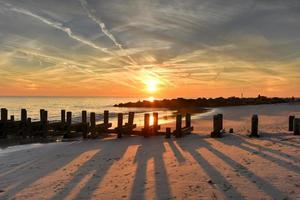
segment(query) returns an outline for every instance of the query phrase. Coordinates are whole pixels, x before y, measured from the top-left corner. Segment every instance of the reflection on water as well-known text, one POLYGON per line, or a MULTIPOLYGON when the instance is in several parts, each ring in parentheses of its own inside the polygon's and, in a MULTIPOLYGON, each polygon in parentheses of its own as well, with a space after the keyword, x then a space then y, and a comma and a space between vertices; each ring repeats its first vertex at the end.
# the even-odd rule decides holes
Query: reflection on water
MULTIPOLYGON (((159 114, 159 123, 163 123, 170 122, 174 120, 174 111, 170 111, 165 109, 145 108, 127 108, 113 107, 114 104, 139 101, 145 100, 141 98, 105 97, 0 97, 0 108, 4 107, 8 109, 8 115, 14 115, 16 120, 20 120, 20 110, 23 108, 27 109, 28 117, 31 117, 33 121, 39 120, 39 110, 44 109, 48 110, 48 117, 50 121, 56 120, 60 120, 60 110, 64 109, 67 111, 72 111, 72 122, 81 121, 81 110, 87 110, 89 116, 89 112, 96 112, 96 118, 99 124, 103 119, 103 114, 104 110, 110 110, 110 120, 113 124, 113 126, 116 126, 117 114, 120 112, 125 113, 124 118, 124 122, 128 122, 127 121, 129 111, 136 112, 135 117, 135 123, 139 126, 144 125, 144 113, 151 113, 150 123, 153 124, 152 112, 156 110, 159 114)), ((146 100, 150 99, 145 98, 146 100)))

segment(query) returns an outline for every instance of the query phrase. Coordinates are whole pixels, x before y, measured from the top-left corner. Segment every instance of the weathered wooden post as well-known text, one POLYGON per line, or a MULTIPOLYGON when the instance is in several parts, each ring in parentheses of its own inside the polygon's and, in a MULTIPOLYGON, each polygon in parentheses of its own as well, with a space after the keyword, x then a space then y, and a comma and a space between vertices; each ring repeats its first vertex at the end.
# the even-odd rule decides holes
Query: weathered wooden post
POLYGON ((14 121, 15 120, 14 115, 11 115, 10 117, 10 121, 14 121))
POLYGON ((251 132, 250 137, 259 137, 258 130, 258 115, 253 115, 252 118, 251 123, 252 121, 251 126, 251 132))
POLYGON ((43 117, 43 113, 45 110, 44 109, 40 109, 40 121, 41 125, 44 120, 43 117))
POLYGON ((295 116, 289 116, 289 131, 293 131, 294 126, 294 122, 295 116))
POLYGON ((64 124, 65 124, 66 120, 65 117, 66 111, 65 110, 61 110, 61 123, 64 124))
POLYGON ((118 133, 117 137, 120 138, 122 137, 122 133, 123 119, 123 113, 118 113, 118 124, 117 125, 118 129, 117 133, 118 131, 117 135, 118 133))
POLYGON ((104 124, 108 124, 109 122, 109 112, 110 111, 106 110, 104 112, 104 124))
POLYGON ((178 113, 176 117, 176 130, 175 137, 177 138, 182 137, 182 131, 181 133, 182 125, 182 114, 180 113, 178 113))
POLYGON ((129 125, 133 125, 134 121, 134 117, 135 113, 133 112, 129 112, 128 119, 128 123, 129 125))
POLYGON ((171 128, 166 128, 166 136, 164 137, 168 138, 171 138, 171 128))
POLYGON ((42 113, 43 125, 43 132, 42 130, 43 134, 43 137, 46 137, 48 134, 48 111, 44 110, 42 113))
POLYGON ((191 127, 191 114, 190 113, 186 113, 185 121, 186 127, 191 127))
POLYGON ((83 138, 87 138, 88 125, 87 122, 87 111, 83 110, 82 113, 82 132, 83 138))
POLYGON ((223 131, 222 132, 223 128, 223 114, 216 114, 218 115, 214 115, 213 118, 213 130, 211 134, 211 137, 222 137, 223 131))
POLYGON ((2 122, 6 122, 8 118, 8 112, 6 108, 1 108, 1 120, 2 122))
POLYGON ((294 124, 293 122, 294 126, 293 128, 294 134, 295 135, 300 135, 300 118, 295 118, 294 120, 294 124))
POLYGON ((66 124, 67 128, 67 132, 66 137, 71 137, 71 132, 72 118, 72 112, 68 111, 67 114, 66 124))
POLYGON ((147 114, 144 114, 144 124, 143 133, 144 137, 148 137, 149 136, 150 122, 150 117, 149 113, 145 113, 147 114))
POLYGON ((0 138, 6 138, 7 136, 6 126, 8 125, 6 125, 8 114, 8 112, 6 108, 1 108, 1 121, 2 125, 0 131, 0 138))
POLYGON ((26 121, 26 127, 25 131, 27 136, 31 137, 32 135, 31 122, 31 118, 27 118, 26 121))
POLYGON ((155 135, 158 131, 158 114, 159 113, 155 112, 153 114, 153 125, 154 133, 155 135))
POLYGON ((27 116, 27 110, 25 109, 21 109, 21 120, 22 124, 26 124, 27 116))
POLYGON ((90 115, 90 130, 92 138, 96 136, 96 116, 95 112, 91 112, 90 115))

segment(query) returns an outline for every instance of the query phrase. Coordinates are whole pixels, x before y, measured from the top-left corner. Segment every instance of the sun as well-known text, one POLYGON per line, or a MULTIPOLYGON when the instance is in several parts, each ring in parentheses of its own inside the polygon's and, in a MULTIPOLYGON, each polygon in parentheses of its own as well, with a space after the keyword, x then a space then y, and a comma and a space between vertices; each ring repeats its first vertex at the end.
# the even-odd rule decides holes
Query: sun
POLYGON ((158 83, 156 80, 149 80, 144 84, 146 84, 146 88, 148 92, 153 93, 157 91, 157 87, 158 83))

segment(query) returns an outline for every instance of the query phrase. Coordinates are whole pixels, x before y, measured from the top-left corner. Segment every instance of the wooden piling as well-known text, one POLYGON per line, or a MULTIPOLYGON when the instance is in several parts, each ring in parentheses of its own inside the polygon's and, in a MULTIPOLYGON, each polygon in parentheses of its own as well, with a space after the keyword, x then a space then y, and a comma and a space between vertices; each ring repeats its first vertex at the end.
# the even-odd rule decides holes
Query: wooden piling
POLYGON ((129 125, 133 125, 134 121, 134 117, 135 113, 133 112, 129 112, 128 119, 128 123, 129 125))
POLYGON ((250 136, 253 137, 259 137, 258 130, 258 115, 254 115, 252 116, 251 125, 251 132, 250 136))
POLYGON ((66 119, 65 116, 66 118, 65 114, 66 116, 66 111, 65 110, 61 110, 61 123, 64 124, 65 124, 66 120, 66 119))
POLYGON ((27 110, 25 109, 21 109, 21 120, 22 124, 26 124, 27 116, 27 110))
POLYGON ((83 110, 82 113, 82 134, 83 138, 87 138, 88 130, 87 115, 87 111, 83 110))
POLYGON ((31 122, 31 118, 27 118, 26 121, 26 125, 25 134, 30 137, 32 136, 32 129, 31 122))
POLYGON ((90 115, 90 128, 91 136, 94 137, 95 137, 96 133, 96 116, 95 112, 91 112, 90 115))
POLYGON ((144 114, 144 124, 143 133, 144 137, 148 137, 149 136, 150 122, 150 117, 149 113, 145 113, 147 114, 144 114))
POLYGON ((108 124, 109 122, 109 112, 110 111, 106 110, 104 112, 104 124, 108 124))
POLYGON ((118 132, 117 135, 118 133, 117 137, 120 138, 122 137, 122 133, 123 119, 123 113, 118 113, 118 125, 117 123, 118 130, 118 132))
POLYGON ((86 124, 87 122, 87 111, 83 110, 82 113, 82 123, 86 124))
POLYGON ((293 127, 294 135, 300 135, 300 118, 295 118, 294 121, 293 125, 295 125, 293 127))
POLYGON ((2 122, 6 122, 8 118, 8 110, 5 108, 1 108, 1 120, 2 122))
POLYGON ((181 133, 182 125, 182 114, 180 113, 178 113, 176 117, 176 130, 175 137, 177 138, 182 137, 182 131, 181 133))
POLYGON ((48 111, 44 110, 43 114, 44 126, 43 135, 45 138, 48 134, 48 111))
POLYGON ((289 131, 293 131, 294 129, 293 130, 294 126, 294 122, 295 116, 289 116, 289 131))
POLYGON ((43 117, 43 113, 45 110, 44 109, 40 109, 40 122, 43 122, 44 121, 43 117))
POLYGON ((166 128, 166 136, 164 137, 168 138, 171 138, 171 128, 166 128))
POLYGON ((157 133, 158 129, 159 125, 158 127, 158 114, 159 113, 155 112, 153 114, 153 127, 155 134, 157 133))
POLYGON ((190 113, 186 113, 185 120, 185 125, 186 123, 185 127, 191 127, 191 114, 190 113))
POLYGON ((15 120, 14 115, 11 115, 10 117, 10 121, 14 121, 15 120))

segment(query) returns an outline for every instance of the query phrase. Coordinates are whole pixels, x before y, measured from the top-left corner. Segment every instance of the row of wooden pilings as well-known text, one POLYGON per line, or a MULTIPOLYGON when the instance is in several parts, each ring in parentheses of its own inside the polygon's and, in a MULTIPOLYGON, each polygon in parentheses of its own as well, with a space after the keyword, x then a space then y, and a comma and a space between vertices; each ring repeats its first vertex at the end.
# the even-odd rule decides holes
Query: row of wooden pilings
POLYGON ((16 136, 31 137, 46 137, 52 135, 58 135, 63 134, 64 138, 72 138, 78 136, 78 133, 81 133, 83 138, 96 138, 102 135, 114 133, 120 138, 124 135, 142 135, 146 137, 157 135, 164 135, 169 138, 173 135, 176 137, 181 137, 192 132, 193 128, 191 125, 191 115, 186 112, 185 119, 185 126, 182 128, 182 114, 178 113, 176 117, 176 128, 172 133, 170 128, 166 128, 165 133, 164 131, 160 131, 161 127, 158 123, 158 112, 153 112, 153 125, 150 124, 150 114, 148 113, 144 114, 144 127, 140 130, 133 130, 137 127, 134 123, 135 112, 129 112, 128 117, 128 121, 124 123, 124 113, 118 113, 117 122, 117 127, 111 129, 113 123, 109 123, 109 111, 105 109, 103 117, 103 123, 97 124, 96 121, 96 112, 90 112, 90 120, 88 123, 87 111, 82 111, 81 122, 76 123, 72 123, 72 112, 66 112, 65 110, 61 110, 61 120, 58 122, 49 122, 48 117, 48 111, 43 109, 40 110, 40 121, 32 122, 31 118, 27 117, 27 109, 21 109, 21 120, 16 122, 13 114, 8 120, 8 112, 6 108, 1 108, 0 133, 0 138, 6 138, 9 133, 16 136))
MULTIPOLYGON (((224 128, 223 127, 223 114, 218 114, 213 116, 213 130, 211 133, 211 137, 222 137, 222 136, 225 132, 224 128)), ((289 124, 288 131, 295 133, 293 134, 296 135, 300 135, 300 118, 295 118, 295 116, 289 116, 289 124)), ((252 116, 251 121, 251 126, 250 137, 260 137, 258 128, 259 126, 259 121, 258 114, 257 116, 256 114, 252 116)), ((233 133, 233 129, 232 128, 228 131, 231 133, 233 133)))
MULTIPOLYGON (((157 135, 164 135, 169 138, 173 135, 176 137, 181 137, 192 132, 193 128, 191 125, 191 115, 188 113, 185 114, 185 126, 182 126, 183 117, 181 113, 176 114, 176 128, 172 133, 171 128, 168 128, 164 131, 160 131, 161 127, 158 123, 158 112, 153 112, 153 124, 150 126, 150 114, 148 113, 144 114, 144 127, 140 130, 135 130, 136 126, 134 123, 135 112, 129 112, 128 117, 128 121, 124 123, 124 113, 118 113, 117 123, 117 127, 111 129, 112 125, 109 121, 109 111, 104 111, 103 119, 103 123, 97 124, 96 121, 96 112, 90 112, 90 120, 88 123, 87 111, 82 111, 82 121, 78 123, 72 123, 72 112, 66 112, 65 110, 61 110, 61 120, 58 122, 49 122, 48 117, 48 111, 43 109, 40 110, 40 121, 32 122, 31 118, 27 117, 27 109, 21 109, 21 120, 17 122, 12 114, 8 120, 8 110, 5 108, 1 108, 0 133, 0 138, 6 138, 8 133, 13 133, 14 135, 26 137, 33 137, 37 136, 41 137, 45 137, 49 136, 49 130, 52 136, 62 134, 66 138, 70 138, 78 136, 78 133, 81 133, 83 138, 96 138, 104 134, 116 133, 119 139, 124 135, 142 135, 146 137, 157 135)), ((221 137, 225 132, 223 125, 223 114, 218 114, 213 116, 213 130, 211 133, 211 137, 221 137)), ((295 118, 295 116, 289 116, 289 131, 293 131, 295 135, 300 135, 300 118, 295 118)), ((258 115, 253 115, 251 119, 251 128, 250 137, 259 137, 258 128, 259 122, 258 115)), ((233 128, 228 131, 233 134, 233 128)))

